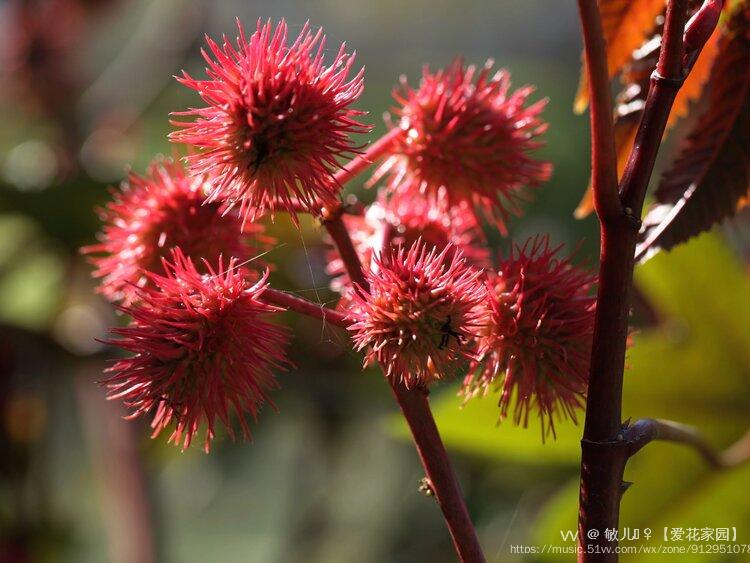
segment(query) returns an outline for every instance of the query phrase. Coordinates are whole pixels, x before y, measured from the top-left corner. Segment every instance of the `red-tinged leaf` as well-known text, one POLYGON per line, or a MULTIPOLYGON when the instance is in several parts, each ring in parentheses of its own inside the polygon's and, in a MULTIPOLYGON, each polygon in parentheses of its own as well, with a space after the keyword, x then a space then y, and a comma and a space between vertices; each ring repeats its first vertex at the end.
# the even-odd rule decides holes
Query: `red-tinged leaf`
MULTIPOLYGON (((616 76, 631 58, 633 51, 643 44, 644 40, 651 34, 655 26, 655 19, 665 10, 666 0, 598 0, 604 37, 606 42, 608 69, 610 78, 616 76)), ((579 87, 574 106, 575 113, 582 113, 588 105, 588 84, 584 60, 579 87)))
POLYGON ((641 243, 637 250, 638 259, 646 258, 659 249, 669 249, 734 214, 741 201, 747 196, 750 185, 750 5, 745 5, 735 11, 728 24, 727 32, 720 40, 717 62, 711 76, 711 90, 708 107, 685 142, 677 159, 668 171, 664 173, 655 194, 656 202, 644 220, 641 243))
MULTIPOLYGON (((633 144, 648 90, 650 76, 658 60, 661 28, 657 27, 655 36, 646 41, 639 49, 634 52, 632 60, 624 68, 621 77, 623 88, 616 100, 615 121, 615 141, 617 153, 618 178, 622 175, 633 144)), ((665 134, 683 117, 687 115, 693 102, 700 98, 716 58, 721 31, 718 27, 709 39, 678 94, 671 110, 665 134)), ((593 212, 593 193, 590 183, 587 190, 575 211, 575 217, 581 219, 593 212)))

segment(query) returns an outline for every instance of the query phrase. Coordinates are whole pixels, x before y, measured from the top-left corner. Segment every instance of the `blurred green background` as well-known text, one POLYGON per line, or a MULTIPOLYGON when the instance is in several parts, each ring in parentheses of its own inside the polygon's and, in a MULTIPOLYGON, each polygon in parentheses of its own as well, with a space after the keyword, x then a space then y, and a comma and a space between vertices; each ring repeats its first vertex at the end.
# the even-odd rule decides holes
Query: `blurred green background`
MULTIPOLYGON (((587 183, 589 151, 587 118, 571 114, 578 77, 580 44, 574 0, 426 0, 369 2, 337 0, 220 1, 38 0, 0 3, 1 52, 0 137, 0 555, 1 561, 150 562, 447 562, 455 559, 435 501, 416 492, 423 473, 381 375, 360 371, 360 358, 347 350, 345 335, 321 323, 288 315, 295 337, 291 353, 300 369, 279 376, 283 387, 275 396, 279 412, 263 411, 251 445, 218 437, 209 456, 196 447, 185 452, 150 439, 147 422, 125 422, 118 404, 107 402, 96 382, 113 352, 96 343, 117 320, 111 308, 97 296, 78 248, 93 241, 98 225, 93 207, 108 201, 107 187, 120 181, 128 165, 140 172, 156 153, 174 154, 166 138, 169 113, 196 103, 195 97, 171 78, 183 68, 200 72, 199 50, 203 34, 235 36, 235 16, 252 28, 257 18, 286 18, 294 31, 307 20, 326 29, 331 47, 345 40, 366 67, 366 90, 358 106, 368 111, 377 136, 385 130, 380 115, 391 107, 390 91, 403 73, 416 85, 423 63, 441 67, 457 55, 481 65, 488 57, 510 70, 515 85, 536 84, 538 97, 550 98, 545 116, 551 125, 541 156, 555 163, 555 175, 511 227, 512 241, 545 231, 574 248, 582 240, 577 259, 596 265, 598 232, 595 220, 575 221, 571 214, 587 183)), ((628 358, 625 416, 664 416, 696 424, 720 447, 732 442, 750 426, 750 288, 747 277, 748 219, 745 214, 728 227, 652 261, 638 271, 639 296, 635 313, 640 326, 628 358)), ((509 553, 511 544, 561 543, 558 531, 575 528, 579 426, 558 424, 558 439, 542 445, 539 427, 497 426, 497 405, 492 397, 459 409, 455 383, 436 387, 432 400, 490 561, 533 560, 533 556, 509 553)), ((660 529, 664 526, 737 526, 739 539, 750 544, 750 471, 709 472, 691 451, 657 444, 637 456, 625 477, 637 484, 624 496, 623 526, 660 529)), ((308 222, 300 235, 283 216, 271 228, 281 244, 268 257, 278 264, 271 283, 325 303, 335 298, 327 289, 325 246, 319 228, 308 222)), ((375 195, 355 184, 351 189, 367 202, 375 195)), ((500 253, 510 242, 493 236, 500 253)))

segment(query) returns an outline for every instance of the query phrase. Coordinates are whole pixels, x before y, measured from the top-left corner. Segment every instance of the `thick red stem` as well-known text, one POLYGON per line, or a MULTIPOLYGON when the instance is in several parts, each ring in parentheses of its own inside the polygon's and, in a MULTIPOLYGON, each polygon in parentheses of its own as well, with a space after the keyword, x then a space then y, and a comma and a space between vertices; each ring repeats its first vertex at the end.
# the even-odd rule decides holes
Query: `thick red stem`
MULTIPOLYGON (((602 220, 600 272, 597 307, 582 452, 579 523, 580 561, 617 561, 615 550, 617 542, 606 541, 605 529, 618 529, 620 500, 623 491, 622 476, 628 456, 627 442, 622 437, 622 390, 625 354, 628 331, 629 292, 632 282, 635 248, 644 198, 670 110, 676 94, 682 82, 683 32, 687 14, 687 0, 670 0, 667 9, 662 48, 632 152, 620 186, 621 213, 602 220)), ((590 66, 589 71, 596 74, 607 70, 590 66)))
POLYGON ((584 39, 584 49, 590 94, 591 152, 592 178, 594 205, 601 222, 604 222, 619 215, 621 210, 618 192, 617 160, 615 143, 612 105, 604 39, 597 0, 579 0, 578 4, 584 39))

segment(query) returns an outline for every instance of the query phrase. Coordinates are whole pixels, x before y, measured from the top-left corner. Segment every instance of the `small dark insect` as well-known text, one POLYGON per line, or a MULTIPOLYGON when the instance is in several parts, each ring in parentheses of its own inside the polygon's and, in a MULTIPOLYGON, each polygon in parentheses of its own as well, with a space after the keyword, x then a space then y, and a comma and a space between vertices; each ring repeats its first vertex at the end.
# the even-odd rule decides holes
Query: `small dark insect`
POLYGON ((254 140, 255 150, 255 160, 250 164, 253 168, 252 173, 253 175, 257 173, 260 167, 270 154, 270 149, 267 141, 263 137, 259 137, 254 140))
POLYGON ((160 403, 164 404, 172 410, 172 415, 178 424, 181 418, 182 402, 171 399, 165 395, 157 395, 154 399, 157 405, 160 403))
POLYGON ((466 337, 462 334, 454 330, 451 325, 451 318, 452 317, 448 316, 447 320, 440 328, 442 335, 440 343, 438 347, 440 350, 445 349, 448 345, 450 341, 451 336, 455 337, 457 342, 459 346, 465 341, 466 337))

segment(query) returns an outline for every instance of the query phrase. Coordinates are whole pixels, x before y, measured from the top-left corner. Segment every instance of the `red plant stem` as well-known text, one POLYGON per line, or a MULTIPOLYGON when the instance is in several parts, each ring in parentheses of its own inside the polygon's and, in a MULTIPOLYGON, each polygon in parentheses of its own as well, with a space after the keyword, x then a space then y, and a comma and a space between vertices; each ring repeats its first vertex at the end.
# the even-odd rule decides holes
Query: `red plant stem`
MULTIPOLYGON (((681 61, 683 54, 682 37, 687 14, 687 0, 670 0, 667 9, 661 52, 635 142, 620 187, 621 210, 617 215, 602 221, 600 274, 595 328, 594 333, 582 451, 579 522, 580 561, 616 561, 618 556, 614 552, 617 542, 606 542, 605 529, 618 529, 620 500, 623 490, 622 476, 628 456, 628 442, 623 438, 622 409, 622 392, 625 352, 628 333, 629 294, 632 283, 635 250, 644 198, 672 103, 684 77, 681 61)), ((590 65, 589 71, 596 74, 607 70, 590 65)), ((591 23, 583 19, 584 28, 591 23)))
POLYGON ((363 172, 389 149, 396 138, 405 132, 399 127, 395 127, 374 142, 370 144, 365 152, 356 156, 343 168, 337 172, 334 176, 335 181, 340 185, 344 185, 363 172))
MULTIPOLYGON (((352 281, 364 289, 368 289, 368 284, 362 273, 361 262, 347 230, 342 220, 343 206, 339 205, 336 209, 323 209, 323 224, 338 250, 349 276, 352 281)), ((404 132, 397 126, 369 146, 367 150, 355 158, 343 169, 336 173, 335 180, 342 185, 346 183, 367 169, 370 165, 387 151, 396 137, 404 132)))
POLYGON ((460 560, 466 563, 484 563, 485 559, 463 497, 461 489, 441 439, 429 406, 427 390, 419 388, 407 389, 400 383, 391 383, 393 392, 411 431, 422 465, 442 512, 460 560))
POLYGON ((271 288, 266 288, 261 295, 261 300, 267 303, 283 307, 301 314, 322 320, 345 329, 351 324, 346 315, 338 311, 323 306, 289 293, 271 288))
MULTIPOLYGON (((362 273, 361 263, 342 218, 345 211, 345 206, 339 203, 335 208, 322 208, 321 212, 323 224, 338 250, 341 258, 352 281, 364 289, 368 289, 368 284, 362 273)), ((334 175, 334 180, 342 186, 363 172, 389 149, 393 142, 403 131, 396 126, 370 145, 364 153, 358 155, 334 175)), ((309 211, 309 207, 296 200, 291 200, 293 211, 300 213, 309 211)), ((317 318, 321 318, 318 314, 317 318)))
POLYGON ((604 39, 597 0, 579 0, 578 4, 584 39, 584 49, 590 94, 591 149, 592 180, 594 205, 601 222, 609 221, 622 213, 618 192, 617 159, 615 142, 611 95, 604 39))
POLYGON ((347 229, 342 219, 342 215, 339 211, 335 216, 323 220, 323 224, 336 247, 347 272, 350 280, 363 289, 369 289, 369 284, 363 274, 361 262, 347 229))
MULTIPOLYGON (((462 563, 485 563, 484 557, 456 477, 441 439, 427 400, 428 392, 423 389, 407 389, 400 383, 389 381, 395 397, 411 431, 422 464, 443 514, 457 553, 462 563)), ((369 290, 369 284, 363 273, 361 262, 342 218, 344 207, 340 205, 332 209, 322 209, 323 224, 338 250, 350 279, 365 291, 369 290)), ((345 315, 288 293, 267 288, 261 297, 264 301, 346 328, 351 324, 345 315)), ((371 145, 366 152, 357 157, 335 175, 335 180, 342 185, 359 175, 388 150, 395 138, 404 132, 398 128, 394 128, 371 145)))
POLYGON ((643 116, 634 143, 634 149, 631 153, 623 175, 620 190, 624 209, 631 217, 640 217, 646 192, 663 135, 674 100, 685 78, 682 65, 683 47, 683 31, 687 15, 688 0, 671 0, 668 5, 663 36, 663 41, 655 72, 652 76, 643 116))
MULTIPOLYGON (((407 389, 400 383, 388 379, 396 399, 412 434, 423 467, 442 512, 456 551, 462 563, 484 563, 485 559, 458 482, 441 439, 427 400, 427 391, 419 388, 407 389)), ((340 213, 323 222, 337 247, 350 279, 356 283, 365 291, 369 291, 369 284, 363 273, 360 261, 340 213)))

